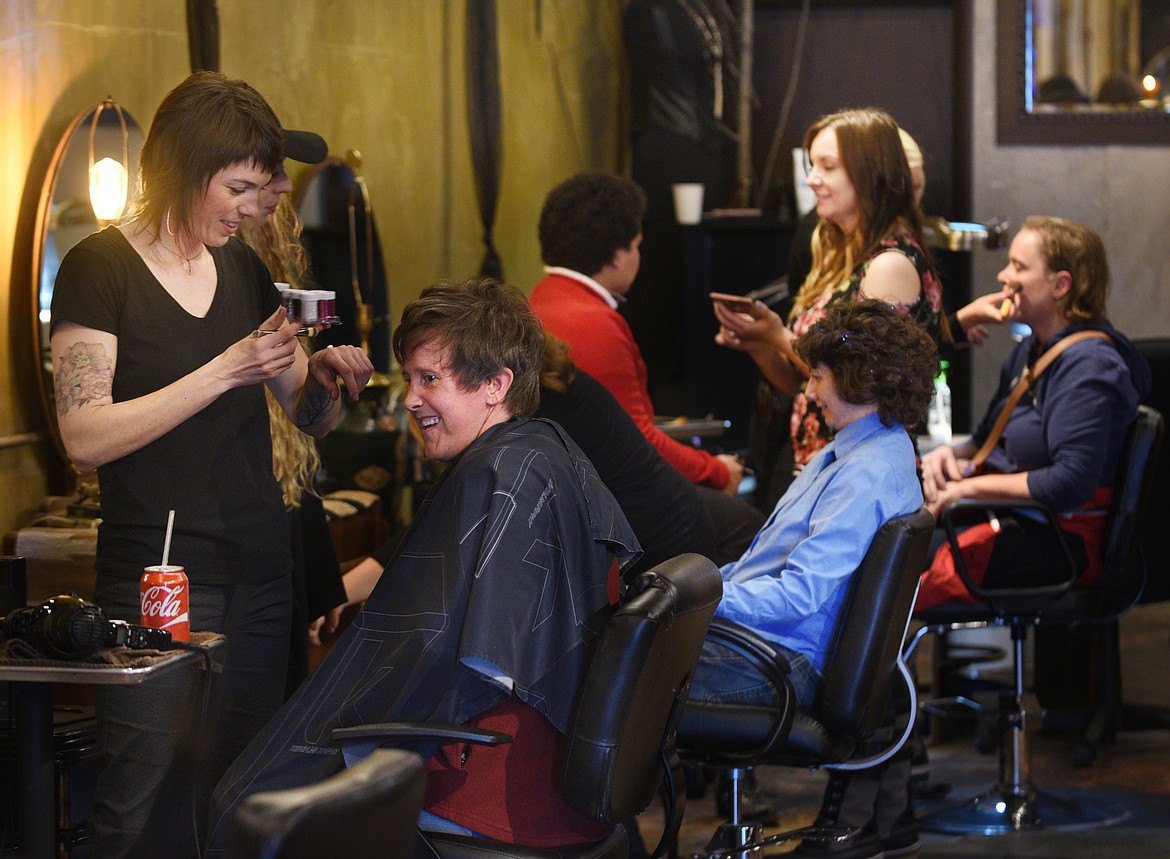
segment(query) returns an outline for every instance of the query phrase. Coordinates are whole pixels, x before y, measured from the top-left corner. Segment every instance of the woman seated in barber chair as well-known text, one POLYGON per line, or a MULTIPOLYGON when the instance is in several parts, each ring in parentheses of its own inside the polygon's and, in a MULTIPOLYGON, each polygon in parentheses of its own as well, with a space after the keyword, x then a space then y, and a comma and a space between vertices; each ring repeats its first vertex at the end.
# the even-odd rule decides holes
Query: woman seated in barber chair
POLYGON ((488 279, 457 285, 437 283, 406 307, 392 343, 408 384, 404 402, 422 436, 426 458, 447 464, 403 536, 385 554, 366 604, 324 660, 221 780, 213 799, 208 856, 221 855, 233 810, 247 794, 319 781, 346 765, 331 737, 332 729, 392 720, 465 724, 513 735, 513 743, 495 747, 444 745, 429 761, 423 828, 472 833, 535 847, 588 843, 605 838, 610 831, 575 811, 561 796, 559 777, 570 713, 593 646, 611 612, 618 571, 638 557, 637 542, 616 502, 581 451, 555 423, 526 417, 538 406, 543 333, 522 292, 488 279))
MULTIPOLYGON (((1004 362, 998 387, 989 408, 967 444, 935 449, 922 458, 923 489, 927 505, 937 516, 949 503, 964 498, 1019 498, 1040 500, 1058 514, 1064 540, 1082 572, 1077 584, 1088 585, 1100 575, 1100 548, 1118 462, 1138 405, 1150 385, 1150 370, 1130 342, 1105 318, 1109 272, 1104 246, 1098 234, 1088 227, 1060 218, 1033 216, 1026 219, 1010 247, 1008 262, 997 278, 1006 289, 1014 290, 1010 314, 1032 330, 1004 362), (1023 372, 1029 372, 1033 382, 1012 408, 1007 402, 1023 372), (1006 423, 998 437, 993 429, 1007 412, 1006 423)), ((1050 562, 1052 543, 1044 538, 1046 525, 1021 514, 968 528, 958 538, 969 575, 986 586, 1044 584, 1044 570, 1050 562)), ((957 575, 949 544, 940 546, 923 580, 916 607, 919 611, 951 601, 976 602, 957 575)))
MULTIPOLYGON (((812 713, 823 682, 824 664, 851 580, 882 524, 917 510, 923 502, 913 444, 906 427, 917 424, 927 408, 939 362, 933 338, 909 315, 884 302, 868 299, 834 305, 794 343, 797 354, 811 369, 806 392, 836 435, 798 474, 745 554, 738 560, 721 568, 725 593, 716 615, 743 625, 769 640, 788 661, 793 694, 802 710, 812 713)), ((710 640, 705 643, 690 693, 691 701, 773 704, 779 700, 773 687, 747 659, 710 640)))
MULTIPOLYGON (((1067 546, 1084 571, 1079 582, 1089 584, 1100 570, 1100 545, 1117 464, 1140 398, 1150 384, 1149 370, 1128 340, 1107 322, 1104 306, 1109 275, 1103 242, 1092 229, 1066 220, 1035 216, 1027 218, 1010 246, 1008 262, 997 278, 1005 290, 1014 292, 1007 316, 1032 328, 1003 364, 999 386, 970 443, 936 449, 922 457, 923 490, 927 506, 937 516, 950 502, 963 498, 1016 498, 1041 500, 1058 513, 1067 546), (1013 389, 1026 369, 1035 382, 1012 409, 1007 405, 1013 389), (993 428, 1005 409, 1009 413, 1001 436, 995 437, 993 428), (992 439, 985 465, 979 452, 992 439), (1045 352, 1060 358, 1043 367, 1045 352), (1071 340, 1081 332, 1096 332, 1085 340, 1071 340)), ((910 761, 901 760, 853 773, 832 773, 817 824, 864 828, 853 844, 842 847, 801 846, 801 853, 846 859, 899 855, 917 848, 917 824, 910 801, 910 761)), ((968 574, 989 587, 999 584, 1040 585, 1054 549, 1045 524, 1023 516, 999 515, 997 521, 974 525, 958 534, 968 574)), ((951 602, 977 603, 959 578, 945 534, 938 528, 932 563, 922 579, 915 610, 921 611, 951 602)), ((924 750, 915 767, 925 768, 924 750)))
MULTIPOLYGON (((745 555, 722 568, 724 595, 716 615, 749 627, 773 643, 788 658, 794 691, 802 708, 811 710, 820 687, 825 656, 851 578, 880 527, 891 519, 914 512, 923 502, 915 468, 915 453, 906 426, 918 423, 929 401, 938 364, 935 342, 912 318, 880 300, 835 305, 794 344, 797 352, 811 369, 807 390, 836 436, 814 457, 781 499, 745 555)), ((746 660, 708 639, 691 689, 690 700, 770 703, 776 699, 772 688, 746 660)))

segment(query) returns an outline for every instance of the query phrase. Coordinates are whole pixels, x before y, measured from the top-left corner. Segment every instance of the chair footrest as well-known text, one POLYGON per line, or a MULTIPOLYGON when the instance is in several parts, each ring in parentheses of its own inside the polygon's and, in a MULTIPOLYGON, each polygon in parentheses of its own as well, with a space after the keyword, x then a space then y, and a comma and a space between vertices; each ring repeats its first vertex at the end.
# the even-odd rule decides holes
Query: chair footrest
POLYGON ((720 826, 706 848, 708 852, 704 854, 694 854, 691 859, 726 859, 749 852, 758 853, 768 847, 796 840, 835 844, 845 843, 855 837, 860 830, 855 827, 828 827, 812 825, 776 834, 763 838, 758 838, 763 828, 753 824, 725 824, 720 826))
POLYGON ((991 708, 973 699, 962 696, 953 696, 925 701, 920 704, 920 708, 933 715, 943 717, 953 717, 959 715, 965 715, 972 712, 977 713, 988 712, 991 708))

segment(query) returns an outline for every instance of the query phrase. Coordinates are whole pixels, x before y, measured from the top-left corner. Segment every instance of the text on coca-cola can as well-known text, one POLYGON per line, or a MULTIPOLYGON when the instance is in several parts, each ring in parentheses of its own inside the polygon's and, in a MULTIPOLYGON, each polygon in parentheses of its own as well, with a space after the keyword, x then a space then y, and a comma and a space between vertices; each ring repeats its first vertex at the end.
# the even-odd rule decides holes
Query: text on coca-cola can
POLYGON ((190 630, 188 581, 183 567, 175 565, 146 566, 140 581, 141 622, 144 626, 168 630, 175 641, 190 641, 190 630))

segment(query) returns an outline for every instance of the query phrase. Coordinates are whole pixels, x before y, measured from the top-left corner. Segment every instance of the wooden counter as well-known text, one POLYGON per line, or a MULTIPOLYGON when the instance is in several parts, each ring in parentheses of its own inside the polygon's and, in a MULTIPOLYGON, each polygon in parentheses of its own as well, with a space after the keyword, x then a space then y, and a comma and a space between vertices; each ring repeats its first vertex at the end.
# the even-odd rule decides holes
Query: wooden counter
MULTIPOLYGON (((94 593, 97 520, 82 527, 25 527, 5 534, 3 540, 3 554, 25 556, 27 565, 27 600, 29 605, 38 605, 46 599, 62 593, 73 593, 92 601, 94 593)), ((382 544, 389 535, 390 527, 383 517, 380 499, 371 493, 334 493, 342 497, 362 496, 366 506, 351 510, 329 522, 330 533, 343 570, 347 570, 382 544)))
POLYGON ((92 600, 95 580, 94 564, 96 551, 97 530, 95 522, 87 527, 28 527, 6 533, 3 540, 3 554, 24 556, 27 564, 27 600, 30 605, 36 605, 51 597, 64 593, 75 593, 84 598, 92 600))

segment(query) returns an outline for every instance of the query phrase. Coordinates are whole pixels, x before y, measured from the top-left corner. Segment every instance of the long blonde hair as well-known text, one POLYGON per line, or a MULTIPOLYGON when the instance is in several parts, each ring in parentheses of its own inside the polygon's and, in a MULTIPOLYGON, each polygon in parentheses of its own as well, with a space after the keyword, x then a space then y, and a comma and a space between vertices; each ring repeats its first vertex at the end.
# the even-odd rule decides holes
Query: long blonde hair
POLYGON ((317 494, 314 485, 316 474, 322 464, 313 438, 300 430, 287 415, 271 391, 265 388, 271 432, 274 475, 279 483, 286 508, 291 510, 299 507, 303 493, 317 494))
POLYGON ((276 209, 266 220, 259 224, 253 218, 246 219, 240 224, 239 236, 258 254, 269 270, 275 281, 286 283, 295 288, 313 288, 315 284, 309 270, 309 261, 301 241, 303 225, 288 194, 281 196, 276 209))
MULTIPOLYGON (((306 254, 300 240, 302 224, 288 195, 283 195, 272 215, 260 224, 249 218, 241 224, 239 235, 259 255, 276 281, 285 282, 296 288, 307 288, 313 285, 306 254)), ((304 492, 316 494, 314 484, 321 462, 313 437, 302 432, 288 416, 270 390, 265 388, 272 442, 274 475, 279 483, 286 509, 299 508, 304 492)))
POLYGON ((920 209, 914 199, 913 181, 897 123, 884 111, 871 108, 842 110, 822 117, 809 128, 803 141, 806 153, 820 131, 832 128, 836 134, 841 162, 857 196, 858 226, 849 236, 835 223, 822 219, 814 232, 812 243, 812 266, 794 301, 790 319, 794 319, 813 305, 826 290, 840 288, 852 275, 855 267, 869 256, 882 240, 893 234, 908 233, 925 249, 920 209))

